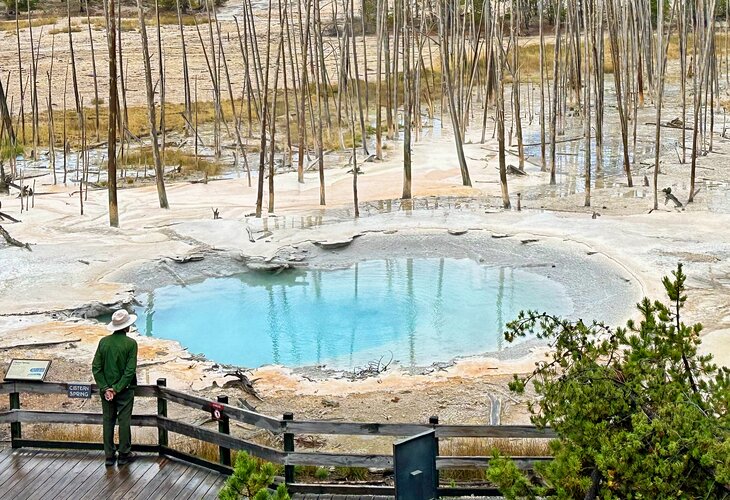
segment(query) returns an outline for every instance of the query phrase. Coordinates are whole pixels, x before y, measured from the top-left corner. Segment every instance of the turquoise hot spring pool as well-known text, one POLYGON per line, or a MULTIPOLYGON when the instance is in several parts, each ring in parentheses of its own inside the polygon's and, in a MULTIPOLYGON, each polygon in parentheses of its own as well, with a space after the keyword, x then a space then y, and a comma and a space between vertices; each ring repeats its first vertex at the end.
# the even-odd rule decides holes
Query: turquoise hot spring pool
POLYGON ((138 296, 137 326, 141 334, 176 340, 193 353, 200 353, 217 362, 255 368, 269 363, 293 367, 323 365, 335 369, 353 369, 374 360, 392 358, 405 366, 421 366, 458 357, 503 350, 503 326, 524 309, 540 309, 563 315, 573 313, 573 303, 563 285, 528 269, 485 265, 470 259, 442 258, 400 258, 384 260, 367 260, 342 269, 286 270, 280 273, 246 272, 232 277, 212 278, 186 285, 170 285, 138 296))

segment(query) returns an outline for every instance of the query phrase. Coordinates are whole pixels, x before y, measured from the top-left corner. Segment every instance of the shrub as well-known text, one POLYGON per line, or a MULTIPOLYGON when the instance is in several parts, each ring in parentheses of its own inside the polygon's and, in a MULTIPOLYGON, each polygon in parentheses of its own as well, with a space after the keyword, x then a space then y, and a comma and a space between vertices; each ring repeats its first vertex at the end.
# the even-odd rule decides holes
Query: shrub
POLYGON ((272 482, 276 473, 276 467, 271 463, 258 461, 243 451, 237 454, 233 473, 226 482, 218 496, 220 500, 238 500, 244 497, 256 500, 291 500, 284 485, 279 485, 275 493, 270 493, 268 489, 272 482))
POLYGON ((540 427, 551 426, 559 438, 551 442, 554 461, 535 467, 547 488, 537 487, 505 460, 495 460, 486 475, 509 498, 547 496, 551 498, 727 498, 730 487, 730 370, 712 365, 712 355, 699 355, 701 324, 685 325, 681 317, 686 298, 685 275, 680 263, 672 276, 662 279, 669 301, 665 303, 644 299, 638 305, 642 320, 614 330, 599 322, 572 321, 533 311, 523 312, 507 326, 506 339, 510 342, 531 332, 551 343, 554 352, 527 377, 515 377, 509 388, 521 394, 529 382, 541 398, 531 407, 533 423, 540 427))
POLYGON ((314 475, 316 479, 321 481, 326 480, 329 476, 329 470, 323 467, 318 467, 320 468, 317 468, 314 475))
POLYGON ((368 476, 368 470, 369 469, 365 468, 345 466, 343 467, 336 467, 335 472, 336 474, 349 481, 364 481, 368 476))
MULTIPOLYGON (((29 9, 32 10, 37 6, 37 0, 17 0, 17 10, 20 12, 28 12, 29 9)), ((4 3, 8 12, 16 12, 16 0, 3 0, 4 3)))

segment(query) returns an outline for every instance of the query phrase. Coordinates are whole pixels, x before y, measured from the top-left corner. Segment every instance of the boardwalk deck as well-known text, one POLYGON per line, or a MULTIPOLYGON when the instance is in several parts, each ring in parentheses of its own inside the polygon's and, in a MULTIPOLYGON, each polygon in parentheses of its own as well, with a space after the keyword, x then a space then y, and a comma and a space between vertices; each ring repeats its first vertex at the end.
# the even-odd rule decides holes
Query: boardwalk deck
POLYGON ((49 451, 23 448, 18 450, 8 449, 0 450, 0 499, 28 500, 32 499, 81 500, 102 498, 107 499, 141 500, 166 499, 172 500, 215 499, 225 480, 225 476, 207 469, 173 459, 150 454, 141 454, 131 464, 124 466, 105 467, 102 452, 59 450, 49 451))

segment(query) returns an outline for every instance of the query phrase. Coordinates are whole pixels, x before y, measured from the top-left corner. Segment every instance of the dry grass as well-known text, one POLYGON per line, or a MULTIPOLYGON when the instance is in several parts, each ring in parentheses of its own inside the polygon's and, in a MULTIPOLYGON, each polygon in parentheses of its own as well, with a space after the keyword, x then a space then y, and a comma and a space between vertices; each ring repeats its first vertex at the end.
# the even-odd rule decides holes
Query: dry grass
MULTIPOLYGON (((170 447, 185 453, 199 457, 212 462, 218 462, 220 456, 219 447, 210 443, 175 434, 171 434, 168 439, 170 447)), ((232 463, 234 463, 236 452, 232 450, 232 463)))
MULTIPOLYGON (((59 34, 64 33, 68 33, 69 31, 69 26, 65 26, 61 28, 56 28, 49 31, 48 33, 51 35, 59 34)), ((70 29, 71 32, 74 33, 81 32, 82 28, 78 25, 72 25, 70 29)))
MULTIPOLYGON (((65 117, 68 141, 75 147, 81 147, 81 128, 75 110, 67 110, 65 116, 62 111, 54 111, 54 127, 57 145, 61 146, 63 125, 65 117)), ((127 108, 127 116, 128 120, 126 127, 132 134, 138 137, 143 137, 149 134, 148 110, 146 106, 137 106, 127 108)), ((165 104, 166 118, 166 128, 175 131, 183 131, 186 123, 182 115, 184 108, 184 104, 165 104)), ((95 107, 85 107, 84 114, 85 118, 84 125, 88 143, 92 144, 96 139, 96 130, 95 107)), ((197 102, 199 125, 212 122, 215 118, 215 107, 213 102, 197 102)), ((105 139, 107 131, 108 107, 99 105, 99 135, 101 141, 105 139)), ((41 143, 47 142, 48 134, 47 114, 41 114, 39 132, 41 143)), ((229 101, 224 101, 222 105, 222 111, 228 123, 232 123, 232 108, 229 101)), ((27 143, 31 140, 29 128, 21 142, 27 143)))
MULTIPOLYGON (((521 456, 532 457, 549 456, 551 452, 548 439, 490 438, 455 438, 451 439, 442 439, 440 443, 439 454, 443 456, 490 456, 496 451, 505 456, 521 456)), ((446 470, 441 472, 441 477, 445 480, 463 481, 484 479, 484 472, 480 470, 446 470)))
MULTIPOLYGON (((101 426, 97 425, 45 424, 25 424, 23 428, 24 436, 29 439, 56 441, 70 441, 90 443, 101 443, 103 439, 101 426)), ((210 443, 171 433, 169 437, 169 447, 213 462, 219 462, 219 447, 210 443)), ((152 428, 138 428, 132 427, 132 442, 136 444, 157 444, 157 430, 152 428)), ((235 463, 236 451, 232 451, 232 459, 235 463)))
MULTIPOLYGON (((178 25, 178 18, 177 14, 168 12, 164 13, 160 12, 160 25, 178 25)), ((196 16, 187 14, 182 15, 182 24, 185 26, 191 26, 195 25, 196 20, 196 16)), ((197 17, 198 24, 202 23, 207 23, 207 17, 201 15, 197 17)), ((151 20, 151 24, 156 24, 156 18, 151 20)))
MULTIPOLYGON (((178 17, 176 13, 170 12, 160 12, 160 25, 178 25, 178 17)), ((139 20, 135 17, 129 18, 122 18, 121 25, 122 31, 133 31, 139 29, 139 20)), ((98 30, 102 30, 106 29, 106 23, 104 17, 91 17, 90 21, 93 28, 98 30)), ((145 21, 148 30, 153 29, 156 25, 156 18, 154 11, 150 11, 145 21)), ((194 26, 196 21, 196 16, 192 15, 184 14, 182 18, 182 24, 185 26, 194 26)), ((207 17, 200 15, 197 19, 198 24, 207 23, 207 17)), ((85 18, 81 23, 86 24, 89 23, 85 18)))
MULTIPOLYGON (((46 17, 42 17, 31 19, 33 28, 45 25, 53 25, 57 23, 58 17, 48 16, 46 17)), ((16 23, 13 19, 8 21, 0 21, 0 31, 12 31, 16 30, 16 23)), ((28 28, 30 24, 27 18, 25 19, 19 19, 18 26, 21 30, 22 29, 28 28)))
MULTIPOLYGON (((538 457, 551 455, 548 439, 468 438, 441 439, 440 446, 440 456, 490 456, 496 451, 505 456, 515 456, 538 457)), ((43 440, 87 442, 98 443, 102 441, 102 426, 86 425, 75 425, 25 424, 23 433, 27 438, 43 440)), ((296 467, 297 476, 325 480, 363 481, 371 477, 367 469, 354 467, 337 467, 331 472, 326 469, 314 467, 296 467)), ((169 433, 169 446, 175 449, 213 462, 219 462, 219 446, 177 434, 169 433)), ((484 481, 484 470, 443 470, 440 475, 443 481, 484 481)), ((139 444, 157 444, 157 430, 152 428, 133 428, 133 442, 139 444)), ((266 446, 278 448, 281 444, 276 442, 276 438, 267 434, 262 434, 252 440, 266 446)), ((232 451, 232 463, 235 463, 236 451, 232 451)))
MULTIPOLYGON (((101 443, 103 439, 102 432, 102 427, 97 425, 71 424, 24 424, 23 429, 24 437, 31 439, 55 441, 70 441, 92 443, 101 443)), ((132 442, 139 444, 156 444, 157 440, 157 433, 156 429, 143 428, 132 428, 132 442)))
MULTIPOLYGON (((122 31, 131 31, 135 30, 139 28, 139 21, 135 18, 122 18, 121 22, 120 27, 122 31)), ((106 20, 102 17, 92 17, 89 19, 85 19, 81 21, 84 24, 88 24, 89 20, 93 28, 97 30, 106 30, 106 20)))
MULTIPOLYGON (((201 158, 195 159, 194 155, 189 153, 174 149, 166 149, 165 154, 164 163, 168 166, 175 165, 180 167, 183 173, 199 172, 206 173, 210 176, 219 174, 223 168, 220 163, 201 158)), ((124 166, 128 169, 133 170, 141 170, 145 168, 149 170, 154 168, 154 164, 152 150, 152 146, 146 146, 141 148, 132 150, 128 152, 125 158, 124 166)))
POLYGON ((13 146, 7 138, 0 142, 0 160, 6 160, 18 156, 24 152, 24 148, 22 144, 17 143, 13 146))
MULTIPOLYGON (((520 47, 520 70, 523 81, 539 81, 540 74, 539 55, 539 45, 534 43, 520 47)), ((667 50, 667 58, 669 62, 677 62, 680 58, 679 35, 671 34, 667 50)), ((551 78, 554 58, 554 43, 546 43, 544 48, 546 78, 551 78)), ((715 33, 715 47, 718 58, 725 57, 726 43, 730 43, 730 37, 723 33, 715 33)), ((604 38, 605 51, 604 72, 610 75, 614 70, 614 64, 611 54, 609 37, 604 38)), ((688 59, 688 64, 693 50, 694 36, 689 35, 686 40, 688 59)), ((667 71, 668 78, 680 79, 682 75, 676 74, 671 69, 667 71)), ((563 43, 561 54, 567 49, 563 43)), ((506 57, 511 61, 511 50, 506 57)))

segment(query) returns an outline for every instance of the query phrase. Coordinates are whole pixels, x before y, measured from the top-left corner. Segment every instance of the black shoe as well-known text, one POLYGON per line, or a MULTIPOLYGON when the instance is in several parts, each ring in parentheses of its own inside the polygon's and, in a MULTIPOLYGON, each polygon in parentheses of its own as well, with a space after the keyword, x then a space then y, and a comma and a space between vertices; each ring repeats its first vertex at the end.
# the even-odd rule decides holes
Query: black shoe
POLYGON ((110 467, 114 465, 116 461, 116 454, 113 455, 105 458, 105 465, 106 467, 110 467))
POLYGON ((133 453, 129 453, 127 454, 120 454, 117 462, 119 466, 123 466, 128 464, 136 459, 136 455, 133 453))

